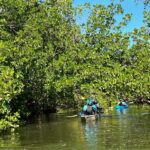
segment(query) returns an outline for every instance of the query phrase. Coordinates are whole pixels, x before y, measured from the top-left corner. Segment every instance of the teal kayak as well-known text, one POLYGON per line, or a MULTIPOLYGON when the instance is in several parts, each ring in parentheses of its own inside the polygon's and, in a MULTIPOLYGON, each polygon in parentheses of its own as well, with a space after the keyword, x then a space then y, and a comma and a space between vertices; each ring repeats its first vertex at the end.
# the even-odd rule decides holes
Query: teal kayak
POLYGON ((116 105, 116 109, 127 109, 128 107, 128 105, 122 105, 124 106, 116 105))

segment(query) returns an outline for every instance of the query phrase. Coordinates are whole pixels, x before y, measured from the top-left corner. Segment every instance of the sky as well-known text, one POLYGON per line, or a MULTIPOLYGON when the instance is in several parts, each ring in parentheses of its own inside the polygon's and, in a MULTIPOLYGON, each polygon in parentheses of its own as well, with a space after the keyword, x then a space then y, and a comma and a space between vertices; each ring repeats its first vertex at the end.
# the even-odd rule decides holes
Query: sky
MULTIPOLYGON (((142 2, 137 3, 136 4, 134 0, 124 0, 124 2, 122 2, 122 5, 124 9, 125 13, 132 13, 133 17, 132 15, 132 19, 129 23, 127 27, 123 28, 123 32, 124 30, 125 32, 128 31, 128 32, 133 30, 135 28, 140 28, 143 24, 143 16, 144 6, 142 2)), ((107 5, 112 1, 110 0, 74 0, 74 6, 77 6, 83 4, 87 2, 90 2, 92 4, 102 4, 107 5)), ((82 21, 84 20, 85 21, 87 19, 86 16, 85 16, 82 21)), ((81 22, 81 20, 79 19, 76 21, 81 22)))

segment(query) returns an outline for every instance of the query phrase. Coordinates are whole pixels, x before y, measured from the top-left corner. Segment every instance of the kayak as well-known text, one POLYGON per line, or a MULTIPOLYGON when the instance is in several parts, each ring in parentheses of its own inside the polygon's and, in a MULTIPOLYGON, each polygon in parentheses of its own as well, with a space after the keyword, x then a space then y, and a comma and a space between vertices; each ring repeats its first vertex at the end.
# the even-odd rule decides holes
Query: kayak
POLYGON ((76 115, 66 116, 66 118, 74 118, 78 116, 77 113, 76 115))
POLYGON ((124 106, 116 105, 116 109, 127 109, 128 107, 128 105, 122 105, 124 106))
POLYGON ((90 115, 80 114, 81 120, 84 121, 88 121, 86 122, 90 121, 94 121, 98 119, 99 117, 99 115, 98 114, 90 115))

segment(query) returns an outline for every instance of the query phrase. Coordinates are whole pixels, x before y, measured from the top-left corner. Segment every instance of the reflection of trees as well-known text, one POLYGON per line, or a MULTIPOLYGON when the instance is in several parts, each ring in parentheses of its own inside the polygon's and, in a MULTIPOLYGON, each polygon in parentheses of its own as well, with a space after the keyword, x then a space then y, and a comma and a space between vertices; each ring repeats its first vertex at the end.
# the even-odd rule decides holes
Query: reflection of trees
POLYGON ((103 127, 102 138, 102 143, 104 146, 104 147, 108 148, 121 149, 125 149, 127 145, 126 145, 129 138, 128 139, 128 135, 130 131, 130 127, 128 117, 129 117, 128 113, 128 109, 117 109, 112 116, 112 117, 105 118, 102 123, 103 124, 102 129, 103 127))
POLYGON ((17 150, 24 149, 44 149, 49 150, 53 149, 56 150, 60 149, 65 150, 98 150, 117 149, 121 150, 128 149, 148 149, 150 136, 150 124, 149 119, 150 121, 150 115, 145 115, 139 114, 135 111, 131 112, 133 109, 130 108, 126 115, 116 115, 114 114, 110 117, 104 117, 95 122, 90 122, 82 123, 80 119, 74 118, 70 119, 62 118, 51 118, 50 121, 35 123, 19 129, 16 134, 15 132, 9 135, 1 136, 0 139, 0 149, 10 149, 17 150))
POLYGON ((27 130, 23 130, 23 131, 21 134, 21 145, 28 148, 29 146, 32 148, 38 147, 39 149, 43 149, 43 147, 48 147, 48 149, 55 149, 53 150, 60 149, 66 150, 73 149, 86 149, 85 143, 85 139, 83 137, 81 126, 80 127, 81 123, 77 118, 66 119, 66 117, 62 116, 57 116, 57 118, 50 118, 49 122, 41 123, 39 125, 35 124, 28 127, 27 130))
POLYGON ((20 147, 20 135, 17 133, 13 132, 7 135, 4 135, 0 137, 0 149, 2 148, 6 148, 5 149, 14 147, 15 148, 20 147))
POLYGON ((117 115, 114 114, 112 117, 104 118, 101 121, 101 141, 100 145, 106 149, 121 149, 119 150, 128 149, 147 149, 149 145, 150 133, 149 135, 150 131, 149 125, 150 127, 150 123, 148 120, 150 117, 145 118, 139 114, 134 110, 131 107, 130 109, 126 111, 126 114, 122 114, 122 112, 116 112, 117 115))

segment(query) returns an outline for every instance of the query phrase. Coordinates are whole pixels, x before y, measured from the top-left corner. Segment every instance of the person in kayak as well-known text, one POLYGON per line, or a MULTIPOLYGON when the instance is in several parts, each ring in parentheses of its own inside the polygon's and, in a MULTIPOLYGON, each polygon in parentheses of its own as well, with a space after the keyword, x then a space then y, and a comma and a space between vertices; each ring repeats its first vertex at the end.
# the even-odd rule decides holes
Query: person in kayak
POLYGON ((93 98, 89 98, 87 99, 87 103, 88 104, 84 105, 83 109, 83 113, 86 115, 92 115, 98 113, 100 113, 101 108, 96 100, 91 99, 93 98))
POLYGON ((122 99, 119 100, 121 101, 117 104, 120 106, 127 106, 127 103, 122 99))
POLYGON ((93 115, 94 114, 93 110, 92 105, 93 104, 91 99, 89 98, 88 98, 86 103, 83 108, 83 113, 86 115, 93 115))
POLYGON ((102 108, 99 103, 96 99, 94 99, 92 100, 93 104, 94 106, 95 104, 96 110, 96 111, 98 114, 102 112, 102 108))

